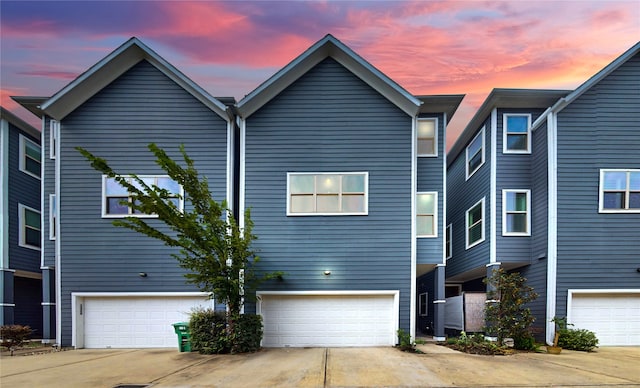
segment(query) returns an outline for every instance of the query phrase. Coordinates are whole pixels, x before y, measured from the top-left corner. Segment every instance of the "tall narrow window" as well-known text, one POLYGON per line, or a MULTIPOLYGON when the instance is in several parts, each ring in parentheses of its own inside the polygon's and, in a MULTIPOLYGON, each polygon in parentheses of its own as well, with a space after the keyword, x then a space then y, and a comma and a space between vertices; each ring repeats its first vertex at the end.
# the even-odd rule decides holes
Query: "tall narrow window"
POLYGON ((19 231, 19 246, 33 249, 40 250, 41 246, 41 223, 40 212, 35 209, 19 204, 18 207, 19 231))
POLYGON ((508 236, 530 236, 530 190, 503 190, 503 235, 508 236))
POLYGON ((503 153, 531 153, 531 114, 503 114, 503 153))
POLYGON ((56 120, 52 120, 51 119, 49 128, 50 140, 49 148, 50 150, 50 159, 55 159, 56 157, 56 152, 57 134, 59 126, 59 124, 56 120))
POLYGON ((56 227, 57 211, 56 194, 50 194, 49 197, 49 240, 56 240, 56 227))
POLYGON ((445 235, 445 255, 446 259, 448 259, 452 257, 452 224, 448 224, 446 228, 445 235))
POLYGON ((437 119, 417 119, 417 153, 419 157, 430 156, 437 156, 437 119))
POLYGON ((481 131, 476 136, 469 144, 466 149, 466 179, 468 179, 483 165, 485 160, 484 153, 484 135, 485 131, 483 126, 481 131))
MULTIPOLYGON (((133 202, 135 199, 132 193, 129 193, 127 189, 119 184, 114 178, 103 176, 103 194, 102 213, 103 217, 124 217, 128 216, 145 217, 155 217, 156 215, 137 212, 134 213, 128 204, 133 202)), ((167 200, 173 203, 176 208, 181 212, 183 208, 183 193, 182 186, 167 176, 138 176, 146 185, 153 188, 154 186, 161 190, 166 190, 168 194, 167 200)), ((127 178, 128 182, 137 186, 137 182, 132 178, 127 178)))
POLYGON ((603 213, 625 212, 632 213, 640 213, 640 170, 634 169, 613 169, 609 170, 600 170, 600 176, 599 211, 603 213))
POLYGON ((41 150, 39 145, 33 141, 22 135, 20 135, 19 140, 20 155, 19 166, 20 171, 39 179, 41 175, 41 150))
POLYGON ((437 237, 437 192, 427 192, 425 193, 418 193, 416 200, 416 233, 418 237, 437 237))
POLYGON ((368 173, 288 173, 288 190, 287 215, 366 215, 368 210, 367 200, 368 182, 368 173))
POLYGON ((427 316, 428 314, 428 293, 420 293, 419 296, 418 300, 419 306, 419 315, 422 316, 427 316))
POLYGON ((484 197, 466 212, 466 249, 470 248, 480 243, 485 240, 484 223, 484 197))

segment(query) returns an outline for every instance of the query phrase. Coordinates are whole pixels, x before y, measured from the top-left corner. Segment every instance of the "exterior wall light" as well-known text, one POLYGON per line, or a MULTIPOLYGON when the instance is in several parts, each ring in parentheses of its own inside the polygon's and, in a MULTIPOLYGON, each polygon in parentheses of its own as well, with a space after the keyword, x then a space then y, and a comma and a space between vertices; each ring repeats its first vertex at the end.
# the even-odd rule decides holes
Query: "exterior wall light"
POLYGON ((322 273, 327 276, 331 275, 331 271, 330 270, 326 270, 322 273))
POLYGON ((138 275, 143 278, 146 278, 148 276, 146 272, 140 272, 138 275))

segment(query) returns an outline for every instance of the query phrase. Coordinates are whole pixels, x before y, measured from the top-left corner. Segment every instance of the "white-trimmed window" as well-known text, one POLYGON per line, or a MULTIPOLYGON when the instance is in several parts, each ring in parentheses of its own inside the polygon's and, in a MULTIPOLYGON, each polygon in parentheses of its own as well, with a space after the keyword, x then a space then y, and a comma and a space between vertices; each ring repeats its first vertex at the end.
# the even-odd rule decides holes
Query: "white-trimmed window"
POLYGON ((22 135, 19 135, 19 148, 20 152, 19 157, 19 170, 40 180, 41 172, 41 150, 39 145, 33 141, 22 135))
POLYGON ((466 225, 466 248, 468 249, 484 241, 485 237, 484 224, 484 216, 485 212, 484 207, 484 196, 483 198, 466 211, 465 217, 466 225))
POLYGON ((530 190, 502 190, 502 197, 503 215, 502 236, 530 236, 531 233, 530 190))
POLYGON ((55 159, 56 157, 56 152, 57 134, 58 132, 59 124, 56 120, 52 120, 51 119, 49 128, 50 142, 49 146, 50 154, 50 159, 55 159))
POLYGON ((57 211, 56 194, 50 194, 49 197, 49 240, 56 240, 56 227, 57 211))
POLYGON ((420 293, 418 299, 418 303, 419 315, 422 316, 428 316, 428 293, 420 293))
MULTIPOLYGON (((143 217, 157 217, 157 215, 137 212, 134 213, 127 203, 132 203, 134 199, 133 195, 124 187, 119 184, 115 179, 103 175, 102 216, 106 218, 114 218, 130 216, 143 217)), ((167 176, 140 175, 139 178, 150 187, 155 187, 166 190, 170 194, 169 199, 181 212, 183 209, 183 191, 182 186, 167 176)), ((134 178, 127 178, 128 182, 139 187, 134 178)))
POLYGON ((417 119, 417 157, 428 157, 437 156, 437 119, 433 118, 427 119, 417 119))
POLYGON ((39 250, 41 249, 41 215, 39 211, 30 207, 18 203, 19 236, 19 246, 32 249, 39 250))
POLYGON ((640 169, 602 169, 600 173, 599 198, 599 212, 604 213, 614 213, 618 212, 633 213, 640 213, 640 169))
POLYGON ((368 172, 352 172, 346 173, 328 172, 326 173, 287 173, 287 215, 296 216, 301 215, 366 215, 368 211, 368 172))
POLYGON ((448 224, 445 230, 445 258, 448 259, 452 257, 452 248, 453 250, 452 241, 452 224, 448 224))
POLYGON ((468 179, 483 165, 485 161, 484 148, 484 139, 485 129, 484 126, 481 130, 469 144, 466 149, 466 179, 468 179))
POLYGON ((416 197, 416 233, 417 237, 437 237, 437 211, 438 207, 437 202, 437 192, 419 192, 416 197))
POLYGON ((503 153, 531 153, 531 114, 503 114, 503 153))

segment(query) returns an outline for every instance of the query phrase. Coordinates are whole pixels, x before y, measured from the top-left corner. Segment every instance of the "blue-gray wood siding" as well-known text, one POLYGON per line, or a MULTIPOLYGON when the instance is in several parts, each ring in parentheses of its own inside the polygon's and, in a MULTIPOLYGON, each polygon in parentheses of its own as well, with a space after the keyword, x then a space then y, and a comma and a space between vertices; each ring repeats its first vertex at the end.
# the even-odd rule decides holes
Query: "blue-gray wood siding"
MULTIPOLYGON (((179 145, 183 144, 201 175, 206 177, 216 201, 224 199, 226 191, 226 171, 227 123, 149 63, 144 61, 133 67, 62 120, 60 167, 60 213, 61 263, 62 345, 69 345, 71 340, 71 292, 174 292, 197 291, 194 285, 185 285, 184 272, 170 255, 177 250, 165 247, 161 242, 122 228, 113 227, 110 219, 101 219, 101 194, 102 178, 74 148, 80 146, 107 160, 114 169, 123 174, 165 174, 154 162, 154 157, 146 146, 153 141, 166 151, 170 157, 180 160, 179 145), (144 278, 138 276, 139 271, 149 275, 144 278)), ((150 224, 159 224, 150 219, 150 224)))
POLYGON ((438 127, 437 132, 438 137, 437 142, 438 153, 437 157, 418 157, 416 171, 417 177, 417 192, 437 192, 437 225, 436 225, 437 237, 425 237, 417 239, 417 264, 438 264, 443 262, 443 241, 444 237, 443 226, 444 221, 443 205, 444 201, 443 184, 443 164, 445 145, 445 126, 443 114, 438 114, 426 115, 420 115, 420 118, 436 118, 438 127))
MULTIPOLYGON (((503 236, 503 203, 502 190, 520 189, 525 190, 532 190, 531 172, 534 152, 538 156, 538 150, 533 151, 535 145, 532 140, 532 154, 503 153, 503 114, 530 114, 532 123, 543 113, 544 109, 497 109, 497 133, 496 146, 497 150, 496 177, 496 251, 497 261, 503 263, 528 263, 531 259, 531 236, 503 236)), ((535 207, 535 202, 531 199, 531 205, 535 207)), ((532 227, 531 234, 536 234, 532 227)), ((547 153, 545 149, 541 153, 547 153)))
POLYGON ((425 334, 434 335, 435 310, 433 302, 436 296, 435 283, 436 270, 435 269, 417 278, 416 283, 417 290, 416 301, 416 335, 425 334), (427 308, 426 315, 420 315, 420 294, 422 294, 427 292, 427 308))
POLYGON ((31 338, 43 338, 43 312, 41 304, 42 300, 42 279, 34 279, 15 276, 13 280, 14 286, 14 324, 27 325, 33 330, 31 338))
POLYGON ((613 289, 638 288, 640 276, 637 272, 640 248, 638 238, 640 227, 640 214, 602 214, 598 213, 599 179, 600 169, 640 169, 640 92, 640 54, 636 54, 619 68, 592 87, 558 114, 558 244, 557 279, 557 315, 566 315, 567 289, 613 289))
MULTIPOLYGON (((490 202, 490 170, 491 158, 490 147, 491 141, 490 118, 487 118, 484 124, 485 129, 484 133, 485 143, 484 149, 485 163, 466 181, 466 147, 448 168, 447 173, 447 224, 452 224, 452 237, 453 245, 452 256, 447 262, 446 273, 448 278, 485 265, 489 263, 489 249, 490 231, 489 216, 491 211, 490 202), (483 198, 485 209, 484 220, 485 240, 479 244, 469 249, 465 246, 466 222, 465 217, 466 211, 483 198)), ((481 131, 482 125, 477 132, 481 131)))
POLYGON ((19 246, 19 204, 27 206, 39 212, 41 205, 40 198, 40 190, 41 180, 19 170, 20 148, 19 140, 21 135, 39 145, 39 140, 9 123, 8 176, 8 206, 9 260, 9 268, 35 272, 40 272, 40 250, 31 249, 19 246))
POLYGON ((412 119, 362 81, 332 59, 325 59, 246 120, 245 205, 251 208, 261 259, 260 268, 267 271, 278 270, 286 272, 283 280, 262 285, 262 290, 400 290, 400 327, 408 331, 411 276, 411 175, 412 119), (362 172, 369 172, 368 216, 286 216, 286 202, 287 172, 362 172), (327 268, 333 272, 329 277, 322 274, 327 268))

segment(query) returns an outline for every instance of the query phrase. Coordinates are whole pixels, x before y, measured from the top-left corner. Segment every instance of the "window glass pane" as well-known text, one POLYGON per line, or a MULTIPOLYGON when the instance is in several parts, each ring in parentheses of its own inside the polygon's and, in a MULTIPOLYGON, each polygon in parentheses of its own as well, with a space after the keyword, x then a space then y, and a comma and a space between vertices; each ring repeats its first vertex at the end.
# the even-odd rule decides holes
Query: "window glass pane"
POLYGON ((435 136, 435 121, 429 120, 418 120, 418 138, 434 138, 435 136))
POLYGON ((111 197, 107 199, 107 204, 106 214, 128 214, 129 210, 128 205, 119 203, 123 201, 127 201, 127 197, 111 197))
POLYGON ((604 193, 603 208, 606 209, 623 209, 625 200, 624 193, 620 192, 608 192, 604 193))
POLYGON ((342 195, 342 202, 343 212, 355 213, 360 212, 358 213, 364 212, 364 195, 342 195))
POLYGON ((39 162, 29 158, 26 158, 25 163, 25 170, 26 170, 33 174, 37 176, 40 176, 41 170, 41 165, 39 162))
POLYGON ((526 204, 527 206, 527 200, 526 202, 527 197, 526 193, 507 192, 507 211, 527 211, 526 204))
POLYGON ((417 213, 420 214, 433 214, 435 213, 434 209, 435 205, 435 195, 431 194, 418 194, 416 203, 417 213))
POLYGON ((123 187, 113 178, 107 178, 105 184, 105 192, 107 196, 122 195, 128 195, 128 193, 127 189, 123 187))
POLYGON ((470 158, 472 157, 481 150, 482 146, 482 136, 477 136, 475 140, 468 146, 468 155, 470 158))
POLYGON ((170 178, 166 177, 159 177, 156 184, 160 189, 164 189, 171 193, 177 196, 180 192, 180 185, 175 181, 170 178))
POLYGON ((507 214, 507 232, 526 233, 527 231, 527 219, 526 214, 520 213, 515 214, 507 214))
POLYGON ((324 213, 324 212, 331 213, 339 211, 339 195, 317 195, 317 212, 324 213))
POLYGON ((629 208, 632 209, 640 209, 640 193, 633 192, 629 194, 629 208))
POLYGON ((629 189, 634 191, 636 190, 640 191, 640 172, 630 172, 630 178, 629 189))
POLYGON ((291 197, 291 212, 296 213, 309 213, 314 212, 314 208, 313 197, 312 195, 296 195, 291 197))
POLYGON ((470 173, 473 172, 481 165, 482 161, 482 156, 479 152, 477 155, 472 158, 469 162, 469 168, 468 168, 470 173))
POLYGON ((343 181, 343 193, 365 193, 365 177, 362 175, 346 175, 342 177, 343 181))
POLYGON ((469 211, 469 218, 468 216, 469 221, 468 226, 470 226, 481 220, 482 216, 482 208, 481 204, 480 204, 475 207, 469 211))
POLYGON ((509 134, 507 137, 507 149, 512 150, 525 150, 528 148, 527 139, 527 135, 515 135, 509 134))
POLYGON ((627 173, 623 171, 609 171, 604 173, 603 184, 603 190, 625 190, 627 181, 627 173))
POLYGON ((180 200, 177 198, 170 198, 168 201, 172 203, 173 203, 176 208, 180 209, 180 200))
POLYGON ((25 152, 28 157, 33 159, 38 162, 42 161, 41 160, 41 154, 40 149, 38 146, 27 141, 25 141, 25 152))
POLYGON ((319 175, 316 177, 317 183, 317 193, 338 193, 340 190, 340 176, 336 175, 319 175))
POLYGON ((25 225, 29 226, 33 228, 40 229, 40 216, 41 215, 36 212, 26 209, 24 209, 25 215, 25 225))
POLYGON ((507 116, 507 133, 527 133, 528 129, 528 116, 507 116))
POLYGON ((482 223, 479 223, 469 229, 469 244, 471 244, 481 239, 482 237, 482 223))
POLYGON ((40 235, 40 230, 33 229, 29 228, 25 228, 25 244, 39 247, 41 246, 40 235))
POLYGON ((313 193, 314 191, 314 175, 290 175, 290 190, 292 194, 313 193))
POLYGON ((418 142, 418 154, 422 155, 429 154, 433 154, 435 153, 434 144, 435 144, 433 139, 419 139, 418 142))
POLYGON ((434 231, 433 224, 434 217, 430 215, 424 216, 417 216, 416 223, 416 231, 417 235, 425 236, 426 235, 434 235, 434 231))

